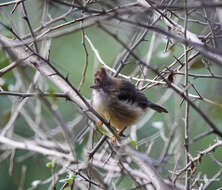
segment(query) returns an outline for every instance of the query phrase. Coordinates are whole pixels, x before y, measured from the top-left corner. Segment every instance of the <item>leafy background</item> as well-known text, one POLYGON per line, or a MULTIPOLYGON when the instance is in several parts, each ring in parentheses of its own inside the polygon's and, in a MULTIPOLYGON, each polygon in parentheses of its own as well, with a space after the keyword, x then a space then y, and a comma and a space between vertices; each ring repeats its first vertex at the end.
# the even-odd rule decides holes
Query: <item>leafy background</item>
MULTIPOLYGON (((50 56, 51 63, 57 67, 59 71, 67 75, 74 86, 78 87, 80 82, 85 61, 85 55, 83 47, 81 43, 81 31, 64 36, 52 40, 50 56)), ((26 157, 28 152, 21 150, 16 150, 13 172, 10 177, 9 170, 10 157, 0 162, 0 190, 17 189, 20 180, 22 167, 27 166, 27 172, 25 184, 25 189, 29 188, 34 181, 39 180, 43 180, 51 175, 51 169, 46 167, 47 160, 42 156, 37 154, 33 157, 23 160, 25 155, 26 157)), ((164 121, 164 129, 167 134, 168 132, 167 121, 175 117, 180 117, 179 121, 181 129, 179 134, 181 137, 181 146, 183 146, 184 104, 180 105, 181 99, 174 93, 165 104, 170 114, 164 115, 155 114, 147 124, 137 131, 138 140, 151 137, 159 131, 153 124, 158 121, 164 121)), ((98 28, 94 26, 84 30, 99 52, 101 56, 107 65, 112 66, 120 52, 123 50, 116 42, 98 28)), ((161 38, 157 35, 156 42, 156 48, 152 57, 151 64, 160 68, 164 68, 165 64, 174 61, 173 55, 178 56, 184 51, 182 46, 178 44, 165 54, 164 51, 166 41, 161 38)), ((213 100, 219 104, 221 103, 222 84, 220 80, 210 79, 190 79, 195 85, 200 93, 205 97, 213 100)), ((96 59, 88 43, 86 43, 89 54, 89 64, 86 75, 86 80, 81 90, 82 94, 89 99, 91 95, 90 83, 92 84, 96 65, 101 66, 96 59)), ((78 114, 76 107, 68 101, 51 97, 51 101, 58 106, 61 112, 63 120, 67 123, 78 114)), ((217 106, 204 103, 201 101, 195 101, 200 107, 217 125, 222 131, 222 109, 217 106)), ((206 125, 196 112, 191 109, 190 115, 191 137, 192 138, 205 131, 209 130, 208 126, 206 125)), ((11 103, 8 96, 0 96, 0 127, 7 123, 11 110, 11 103)), ((218 166, 207 156, 198 165, 197 170, 207 174, 207 177, 211 177, 218 170, 218 166)), ((27 1, 27 9, 34 28, 38 26, 41 6, 38 2, 27 1)), ((199 151, 204 149, 215 142, 216 135, 211 135, 191 144, 191 154, 196 155, 199 151)), ((18 117, 15 124, 15 128, 16 132, 24 136, 31 137, 33 133, 29 128, 22 117, 18 117)), ((151 101, 157 101, 168 88, 164 86, 158 86, 144 92, 151 101)), ((0 21, 5 24, 10 24, 9 20, 5 17, 5 13, 11 16, 10 20, 16 25, 19 18, 16 11, 12 16, 9 12, 14 7, 10 6, 1 8, 0 21)), ((117 27, 118 23, 113 22, 110 26, 116 34, 126 41, 129 41, 133 31, 131 30, 127 31, 122 27, 117 27)), ((145 56, 150 44, 151 37, 151 33, 148 33, 144 42, 137 47, 135 51, 141 57, 145 56)), ((0 79, 0 84, 4 82, 3 89, 9 89, 15 82, 12 70, 0 79)), ((154 159, 158 157, 163 144, 161 139, 158 137, 150 155, 154 159)), ((199 61, 189 70, 193 73, 204 74, 208 73, 203 63, 199 61)), ((3 68, 11 62, 1 49, 0 56, 0 69, 3 68)), ((128 75, 135 67, 133 58, 131 58, 132 63, 127 66, 122 72, 128 75)), ((45 108, 43 113, 47 115, 47 122, 52 128, 55 124, 50 114, 45 108)), ((131 187, 130 180, 126 177, 123 181, 120 187, 127 189, 131 187)), ((84 142, 81 143, 76 150, 80 160, 82 156, 84 147, 84 142)), ((214 190, 222 186, 222 180, 220 179, 208 188, 214 190)), ((216 73, 221 74, 221 68, 209 62, 211 69, 216 73)), ((60 91, 49 81, 45 79, 52 93, 60 91)), ((217 159, 221 161, 222 155, 222 148, 218 148, 214 155, 217 159)), ((197 33, 201 32, 201 28, 197 25, 190 25, 189 29, 197 33)), ((57 7, 53 7, 51 11, 54 15, 66 11, 57 7)), ((1 25, 0 32, 12 37, 12 35, 1 25)), ((77 131, 81 129, 86 123, 80 121, 77 131)), ((35 189, 47 189, 48 185, 44 185, 35 189)), ((4 151, 0 151, 1 159, 4 151)), ((20 26, 15 26, 18 31, 20 26)), ((30 74, 34 70, 30 68, 30 74)), ((189 91, 195 93, 194 89, 189 91)), ((154 76, 151 72, 149 76, 154 76)), ((71 18, 76 16, 72 14, 71 18)), ((79 132, 73 131, 74 134, 79 132)), ((28 28, 25 28, 26 33, 28 28)), ((144 151, 141 146, 141 151, 144 151)))

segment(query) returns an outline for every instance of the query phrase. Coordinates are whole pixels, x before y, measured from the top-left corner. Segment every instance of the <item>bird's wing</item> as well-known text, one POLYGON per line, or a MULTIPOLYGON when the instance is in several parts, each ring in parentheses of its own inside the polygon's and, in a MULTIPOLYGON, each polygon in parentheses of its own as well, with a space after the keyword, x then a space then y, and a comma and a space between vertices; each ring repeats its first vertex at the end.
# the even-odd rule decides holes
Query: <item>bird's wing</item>
POLYGON ((118 82, 116 83, 120 85, 116 85, 117 87, 116 91, 115 92, 115 96, 118 97, 118 100, 123 101, 127 101, 127 102, 132 104, 136 103, 137 105, 143 109, 144 109, 148 106, 149 102, 144 94, 136 88, 134 84, 130 83, 129 81, 121 80, 121 81, 119 84, 118 82))
POLYGON ((122 79, 120 83, 119 84, 117 80, 116 87, 115 92, 114 92, 116 97, 117 97, 119 101, 127 101, 127 102, 132 104, 135 103, 137 94, 137 90, 135 86, 131 83, 127 81, 123 80, 122 79))
POLYGON ((135 85, 127 81, 123 80, 122 80, 118 88, 115 92, 116 98, 117 96, 120 101, 126 101, 132 104, 136 103, 140 108, 145 109, 149 107, 149 108, 153 109, 158 112, 163 112, 167 113, 167 111, 164 107, 160 106, 157 104, 153 103, 147 99, 145 95, 138 89, 135 86, 135 85))

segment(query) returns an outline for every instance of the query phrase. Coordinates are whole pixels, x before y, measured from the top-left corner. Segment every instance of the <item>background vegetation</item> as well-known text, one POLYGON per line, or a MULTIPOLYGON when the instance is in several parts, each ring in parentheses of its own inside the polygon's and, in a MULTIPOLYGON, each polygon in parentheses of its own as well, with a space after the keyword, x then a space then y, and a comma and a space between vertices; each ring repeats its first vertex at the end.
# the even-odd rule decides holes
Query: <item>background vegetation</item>
POLYGON ((221 175, 222 171, 222 140, 221 68, 222 64, 221 40, 222 1, 213 1, 165 0, 161 1, 139 0, 104 1, 90 0, 83 1, 59 0, 18 0, 16 1, 1 1, 0 6, 0 125, 0 189, 117 189, 220 189, 222 185, 221 175), (111 75, 129 80, 142 90, 151 101, 164 105, 168 110, 169 114, 159 114, 149 110, 136 125, 127 129, 126 134, 116 145, 112 145, 110 127, 108 123, 101 128, 96 123, 99 119, 90 105, 91 90, 89 86, 93 83, 93 77, 96 70, 103 66, 111 75))

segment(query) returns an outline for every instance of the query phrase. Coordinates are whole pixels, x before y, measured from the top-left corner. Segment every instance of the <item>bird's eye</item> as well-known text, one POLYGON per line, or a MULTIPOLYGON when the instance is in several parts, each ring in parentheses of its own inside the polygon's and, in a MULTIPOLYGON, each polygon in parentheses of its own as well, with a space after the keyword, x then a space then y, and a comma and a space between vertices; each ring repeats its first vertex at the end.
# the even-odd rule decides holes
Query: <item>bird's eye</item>
POLYGON ((95 84, 99 84, 100 83, 100 79, 99 78, 95 78, 95 84))

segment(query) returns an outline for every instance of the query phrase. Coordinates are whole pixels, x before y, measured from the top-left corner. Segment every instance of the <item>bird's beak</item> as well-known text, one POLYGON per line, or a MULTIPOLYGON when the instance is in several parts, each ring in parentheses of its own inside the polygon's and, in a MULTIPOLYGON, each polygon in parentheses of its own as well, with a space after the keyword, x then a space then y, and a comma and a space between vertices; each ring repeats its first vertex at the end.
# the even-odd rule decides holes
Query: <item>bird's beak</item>
POLYGON ((90 88, 95 89, 99 89, 101 87, 98 85, 91 85, 90 88))

